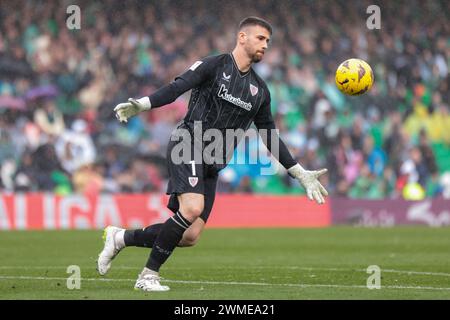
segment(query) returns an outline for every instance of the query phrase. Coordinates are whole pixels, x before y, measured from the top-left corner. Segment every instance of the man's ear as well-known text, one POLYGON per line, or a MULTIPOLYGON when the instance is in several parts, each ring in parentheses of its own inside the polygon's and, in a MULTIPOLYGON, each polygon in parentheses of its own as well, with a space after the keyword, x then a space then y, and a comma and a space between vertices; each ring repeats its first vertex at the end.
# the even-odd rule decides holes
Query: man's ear
POLYGON ((240 31, 238 34, 238 42, 242 44, 245 42, 247 36, 245 32, 244 31, 240 31))

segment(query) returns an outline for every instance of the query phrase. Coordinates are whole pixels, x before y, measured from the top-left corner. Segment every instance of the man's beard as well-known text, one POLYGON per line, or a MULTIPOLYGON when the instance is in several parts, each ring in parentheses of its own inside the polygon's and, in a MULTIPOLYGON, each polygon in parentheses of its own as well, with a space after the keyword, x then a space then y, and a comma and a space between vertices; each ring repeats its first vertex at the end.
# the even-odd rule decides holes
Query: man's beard
POLYGON ((253 53, 249 53, 251 52, 250 50, 246 50, 248 55, 250 58, 252 63, 257 63, 261 61, 263 56, 262 55, 258 55, 258 52, 253 53))
POLYGON ((258 52, 255 52, 251 57, 252 64, 253 63, 257 63, 261 61, 263 57, 263 55, 262 54, 258 55, 258 52))
POLYGON ((252 63, 258 63, 262 60, 262 56, 257 56, 259 55, 255 54, 252 56, 252 63))

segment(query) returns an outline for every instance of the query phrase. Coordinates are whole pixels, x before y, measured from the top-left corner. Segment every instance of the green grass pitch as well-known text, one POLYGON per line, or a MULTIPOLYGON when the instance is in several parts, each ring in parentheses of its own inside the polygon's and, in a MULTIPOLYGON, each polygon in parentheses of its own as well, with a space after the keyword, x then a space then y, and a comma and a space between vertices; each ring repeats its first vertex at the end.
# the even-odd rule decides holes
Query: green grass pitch
POLYGON ((146 293, 133 290, 134 281, 148 258, 149 250, 141 248, 127 248, 119 254, 107 276, 100 277, 95 270, 96 258, 103 245, 101 238, 103 231, 0 231, 0 299, 229 299, 450 299, 450 228, 408 227, 380 228, 331 227, 316 229, 206 229, 198 245, 191 248, 177 248, 171 258, 161 270, 163 282, 171 287, 171 291, 162 293, 146 293), (66 268, 70 265, 79 265, 81 272, 81 289, 69 290, 66 285, 69 275, 66 268), (368 276, 367 269, 369 265, 378 265, 381 269, 381 289, 368 289, 366 285, 368 276))

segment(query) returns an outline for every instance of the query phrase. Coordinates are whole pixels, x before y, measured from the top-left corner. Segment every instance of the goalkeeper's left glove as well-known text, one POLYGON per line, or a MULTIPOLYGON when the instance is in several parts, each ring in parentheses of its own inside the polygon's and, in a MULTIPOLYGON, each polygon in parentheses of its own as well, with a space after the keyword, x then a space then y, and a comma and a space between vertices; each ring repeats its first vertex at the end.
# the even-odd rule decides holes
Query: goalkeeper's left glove
POLYGON ((324 195, 325 196, 329 195, 327 191, 318 180, 318 176, 319 177, 327 172, 327 169, 323 169, 315 171, 306 170, 299 164, 298 164, 288 169, 289 175, 298 180, 299 180, 303 187, 306 189, 307 195, 310 200, 315 200, 319 204, 325 203, 324 195))
POLYGON ((143 111, 151 110, 151 105, 150 100, 147 96, 139 99, 128 98, 128 102, 118 104, 114 109, 115 114, 117 119, 121 122, 127 122, 128 118, 134 116, 143 111))

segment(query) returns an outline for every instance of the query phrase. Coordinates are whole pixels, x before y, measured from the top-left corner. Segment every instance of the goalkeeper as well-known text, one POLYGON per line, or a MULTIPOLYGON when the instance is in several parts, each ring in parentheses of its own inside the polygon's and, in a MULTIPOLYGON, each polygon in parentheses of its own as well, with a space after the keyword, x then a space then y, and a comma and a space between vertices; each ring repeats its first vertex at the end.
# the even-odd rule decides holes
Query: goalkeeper
POLYGON ((167 192, 170 196, 168 206, 175 214, 167 221, 136 230, 127 230, 110 226, 106 228, 104 234, 105 246, 98 259, 97 266, 98 272, 103 276, 110 269, 111 262, 125 246, 134 246, 152 248, 148 261, 135 284, 135 288, 147 291, 165 291, 170 289, 160 283, 159 270, 177 246, 184 247, 194 245, 198 240, 213 206, 219 170, 224 167, 230 158, 227 153, 223 162, 211 163, 202 158, 203 151, 207 143, 201 141, 199 149, 194 142, 196 126, 199 122, 202 126, 202 130, 213 129, 218 130, 224 137, 226 129, 241 129, 246 131, 253 122, 258 130, 265 129, 276 134, 276 144, 271 144, 272 138, 264 141, 268 149, 287 170, 290 176, 298 180, 306 191, 308 198, 322 204, 328 193, 317 179, 328 170, 307 171, 292 158, 287 148, 276 132, 275 124, 270 111, 270 93, 265 83, 252 68, 252 64, 261 61, 267 49, 272 33, 272 27, 265 20, 255 17, 247 17, 240 23, 235 47, 232 52, 214 56, 210 56, 196 62, 186 71, 169 84, 159 89, 150 96, 137 99, 130 98, 127 102, 118 104, 114 110, 119 121, 124 122, 141 112, 160 107, 170 103, 185 92, 192 89, 187 114, 174 132, 168 145, 167 158, 169 173, 169 182, 167 192), (178 132, 187 132, 189 136, 181 142, 184 146, 188 145, 194 151, 186 162, 175 161, 172 152, 177 145, 178 132))

